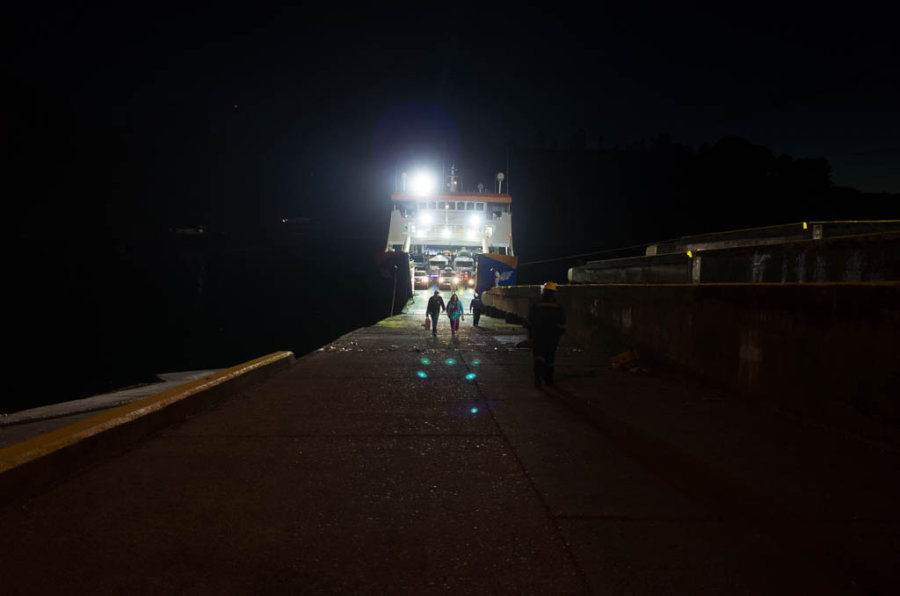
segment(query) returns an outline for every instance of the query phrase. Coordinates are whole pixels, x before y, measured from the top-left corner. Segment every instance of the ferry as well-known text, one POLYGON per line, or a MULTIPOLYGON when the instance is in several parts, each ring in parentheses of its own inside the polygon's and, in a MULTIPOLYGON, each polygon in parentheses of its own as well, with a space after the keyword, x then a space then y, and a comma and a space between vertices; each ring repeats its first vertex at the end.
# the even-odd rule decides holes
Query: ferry
POLYGON ((427 287, 479 293, 497 285, 514 285, 517 260, 514 253, 512 227, 512 196, 502 192, 503 173, 497 175, 497 192, 487 192, 480 186, 477 192, 457 192, 458 178, 455 167, 451 167, 451 175, 439 189, 426 172, 410 176, 402 175, 400 187, 391 196, 392 208, 385 252, 407 253, 410 265, 409 283, 412 291, 422 288, 423 275, 428 275, 427 287))

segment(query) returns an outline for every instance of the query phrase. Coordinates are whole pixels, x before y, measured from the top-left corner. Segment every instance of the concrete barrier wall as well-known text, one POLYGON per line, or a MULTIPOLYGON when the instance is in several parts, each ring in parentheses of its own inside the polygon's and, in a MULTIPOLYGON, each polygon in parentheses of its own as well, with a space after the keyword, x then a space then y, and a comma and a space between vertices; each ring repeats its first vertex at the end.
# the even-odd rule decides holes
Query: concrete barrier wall
POLYGON ((721 250, 695 252, 696 278, 690 281, 721 283, 748 282, 759 283, 810 282, 871 282, 900 280, 900 233, 886 233, 852 237, 847 237, 786 243, 772 247, 745 247, 721 250))
MULTIPOLYGON (((588 345, 614 335, 623 346, 636 347, 646 354, 680 364, 715 384, 798 413, 827 420, 869 436, 896 441, 900 418, 900 282, 876 283, 588 285, 560 286, 558 297, 570 320, 564 341, 588 345)), ((538 298, 539 286, 521 286, 512 288, 495 288, 484 295, 485 305, 526 318, 529 304, 538 298)))
POLYGON ((584 284, 612 283, 635 284, 680 283, 781 283, 806 282, 864 282, 900 280, 900 232, 886 232, 875 234, 814 240, 782 241, 778 243, 708 249, 686 246, 680 248, 692 250, 690 257, 684 249, 679 252, 590 262, 585 265, 571 268, 568 273, 569 282, 584 284))

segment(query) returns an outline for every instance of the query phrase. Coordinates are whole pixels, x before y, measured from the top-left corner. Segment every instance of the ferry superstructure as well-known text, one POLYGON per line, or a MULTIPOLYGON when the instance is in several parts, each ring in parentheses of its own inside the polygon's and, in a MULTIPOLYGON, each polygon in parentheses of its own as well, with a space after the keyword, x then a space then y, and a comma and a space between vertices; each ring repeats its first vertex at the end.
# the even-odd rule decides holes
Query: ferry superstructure
POLYGON ((509 193, 501 192, 504 173, 497 173, 497 192, 484 192, 483 185, 478 185, 478 192, 457 192, 456 168, 451 166, 451 176, 440 192, 435 190, 434 178, 425 173, 411 177, 407 185, 407 175, 402 175, 403 185, 391 195, 392 207, 385 251, 379 259, 382 275, 393 279, 393 308, 401 308, 417 290, 434 289, 480 293, 496 285, 515 285, 517 258, 514 254, 512 231, 512 199, 509 193))
POLYGON ((438 194, 394 193, 391 198, 393 204, 386 250, 407 252, 411 255, 455 254, 460 251, 513 256, 511 195, 501 193, 449 193, 438 194))

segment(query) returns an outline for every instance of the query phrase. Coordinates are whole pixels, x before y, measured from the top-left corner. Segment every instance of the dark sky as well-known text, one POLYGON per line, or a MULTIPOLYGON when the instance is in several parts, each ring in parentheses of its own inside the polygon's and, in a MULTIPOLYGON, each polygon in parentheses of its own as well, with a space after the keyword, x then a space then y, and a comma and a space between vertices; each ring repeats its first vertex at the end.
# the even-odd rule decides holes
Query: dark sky
POLYGON ((900 192, 900 54, 890 16, 860 4, 844 5, 839 13, 820 2, 803 8, 788 4, 720 3, 701 8, 686 4, 604 3, 585 9, 490 4, 356 8, 337 2, 334 9, 286 8, 249 2, 208 4, 190 9, 153 4, 137 9, 127 3, 38 5, 15 7, 5 20, 3 117, 6 161, 31 182, 28 201, 51 209, 74 198, 98 213, 187 221, 208 219, 222 203, 289 215, 363 208, 366 215, 382 211, 397 169, 415 161, 463 163, 464 181, 490 183, 493 173, 505 167, 507 145, 565 144, 581 128, 590 146, 611 147, 667 133, 677 141, 698 146, 731 134, 795 157, 824 157, 833 165, 833 183, 875 192, 900 192))
MULTIPOLYGON (((491 183, 497 170, 506 170, 514 199, 516 248, 522 281, 563 280, 572 256, 683 235, 820 218, 899 217, 896 196, 860 194, 823 187, 821 162, 784 158, 827 158, 835 185, 900 193, 900 97, 895 19, 858 1, 838 6, 718 2, 702 9, 688 3, 590 3, 589 10, 555 3, 395 4, 312 3, 286 8, 250 0, 173 6, 157 2, 6 2, 0 17, 0 129, 5 217, 17 250, 10 266, 18 316, 12 338, 23 354, 55 345, 60 396, 87 395, 136 382, 149 372, 218 366, 247 357, 219 350, 298 349, 284 335, 321 343, 284 318, 304 312, 294 298, 325 291, 332 301, 346 295, 346 311, 359 312, 356 279, 367 279, 374 252, 384 246, 394 179, 400 167, 456 161, 465 187, 491 183), (331 236, 330 260, 308 257, 301 240, 296 263, 268 227, 286 216, 313 216, 331 236), (164 232, 169 225, 210 224, 211 253, 200 258, 164 232), (313 260, 340 279, 313 285, 305 276, 313 260), (624 147, 645 139, 671 162, 624 147), (589 151, 567 151, 580 130, 589 151), (821 209, 820 196, 837 197, 838 209, 821 209), (795 193, 810 172, 813 192, 795 193), (736 164, 757 167, 753 181, 736 164), (774 153, 730 139, 735 134, 774 153), (675 144, 651 144, 666 132, 675 144)), ((363 323, 342 317, 311 317, 326 337, 363 323)), ((43 372, 24 362, 17 378, 26 383, 43 372)), ((378 298, 378 278, 366 300, 378 298)))

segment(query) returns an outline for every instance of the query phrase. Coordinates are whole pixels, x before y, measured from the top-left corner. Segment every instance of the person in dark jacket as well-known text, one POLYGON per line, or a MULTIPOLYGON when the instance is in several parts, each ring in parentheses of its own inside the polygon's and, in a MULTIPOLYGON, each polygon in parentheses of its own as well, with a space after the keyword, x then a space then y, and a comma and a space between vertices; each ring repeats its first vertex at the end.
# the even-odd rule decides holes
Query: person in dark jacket
POLYGON ((558 288, 554 282, 548 282, 543 285, 541 299, 530 308, 527 324, 533 351, 535 386, 540 387, 543 380, 549 385, 553 384, 555 354, 560 337, 565 331, 566 320, 564 311, 556 301, 555 295, 558 288))
POLYGON ((445 304, 440 294, 439 290, 435 290, 427 305, 427 314, 430 316, 432 324, 432 334, 436 336, 436 331, 438 318, 441 312, 445 310, 445 304))
POLYGON ((473 313, 473 326, 479 326, 479 322, 483 306, 482 301, 479 294, 475 294, 473 299, 470 302, 470 312, 473 313))

